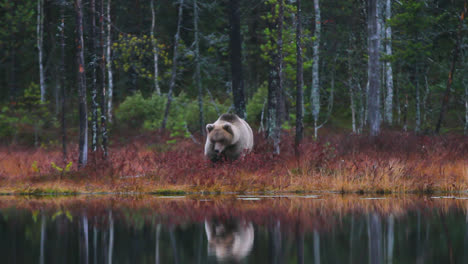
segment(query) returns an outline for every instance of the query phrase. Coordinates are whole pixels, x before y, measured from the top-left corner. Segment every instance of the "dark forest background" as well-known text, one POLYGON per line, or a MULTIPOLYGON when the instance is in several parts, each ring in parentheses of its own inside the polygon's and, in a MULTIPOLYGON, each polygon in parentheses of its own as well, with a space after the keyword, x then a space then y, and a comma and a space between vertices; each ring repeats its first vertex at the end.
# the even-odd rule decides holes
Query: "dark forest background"
MULTIPOLYGON (((241 0, 146 0, 73 0, 0 0, 0 139, 3 144, 23 144, 39 146, 62 146, 65 153, 67 142, 80 143, 81 156, 88 146, 92 152, 101 146, 106 149, 108 136, 138 133, 167 128, 173 137, 183 136, 196 138, 204 133, 204 124, 215 121, 223 112, 232 112, 246 118, 253 128, 265 132, 277 147, 281 130, 302 134, 300 122, 302 118, 306 134, 320 136, 320 128, 378 135, 381 129, 403 130, 418 133, 468 133, 468 25, 465 19, 467 0, 368 0, 336 0, 326 1, 272 0, 259 1, 241 0)), ((79 159, 86 164, 86 156, 79 159)))

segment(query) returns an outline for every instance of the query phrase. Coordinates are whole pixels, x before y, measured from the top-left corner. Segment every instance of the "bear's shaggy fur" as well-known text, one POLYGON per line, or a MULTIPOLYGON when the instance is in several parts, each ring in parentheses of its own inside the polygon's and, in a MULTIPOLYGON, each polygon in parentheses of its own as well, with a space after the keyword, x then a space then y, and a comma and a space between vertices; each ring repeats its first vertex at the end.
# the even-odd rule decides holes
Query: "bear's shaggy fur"
POLYGON ((230 160, 236 160, 243 154, 245 154, 251 151, 253 147, 253 133, 251 128, 248 123, 234 114, 222 114, 215 123, 206 125, 207 134, 207 138, 205 146, 205 156, 212 161, 215 162, 223 158, 230 160))

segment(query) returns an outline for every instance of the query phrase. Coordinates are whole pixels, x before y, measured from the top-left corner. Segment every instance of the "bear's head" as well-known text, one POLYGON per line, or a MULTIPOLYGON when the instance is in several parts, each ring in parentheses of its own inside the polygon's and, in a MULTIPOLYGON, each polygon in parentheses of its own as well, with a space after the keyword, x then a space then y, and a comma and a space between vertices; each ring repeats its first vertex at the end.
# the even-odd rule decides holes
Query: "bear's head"
POLYGON ((208 139, 213 143, 215 153, 219 155, 228 147, 235 144, 235 140, 233 126, 228 122, 218 121, 213 124, 209 124, 206 126, 208 139))

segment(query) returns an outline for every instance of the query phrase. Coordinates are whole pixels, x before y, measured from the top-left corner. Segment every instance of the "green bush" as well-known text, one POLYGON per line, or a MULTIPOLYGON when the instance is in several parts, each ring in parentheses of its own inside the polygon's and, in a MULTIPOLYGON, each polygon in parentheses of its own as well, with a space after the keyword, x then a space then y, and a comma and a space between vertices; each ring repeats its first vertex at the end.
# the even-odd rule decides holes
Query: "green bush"
MULTIPOLYGON (((133 95, 128 97, 121 103, 116 111, 116 118, 119 124, 134 129, 154 130, 160 128, 164 115, 167 100, 166 95, 159 96, 155 94, 145 99, 139 91, 133 95)), ((183 135, 187 136, 187 129, 192 132, 196 132, 200 131, 199 122, 199 113, 198 100, 188 98, 185 92, 173 97, 173 99, 166 126, 171 131, 173 135, 183 135)), ((229 102, 222 104, 218 102, 213 102, 206 96, 203 101, 204 109, 204 119, 206 123, 212 122, 218 118, 218 114, 215 107, 219 108, 220 114, 227 111, 229 102)))

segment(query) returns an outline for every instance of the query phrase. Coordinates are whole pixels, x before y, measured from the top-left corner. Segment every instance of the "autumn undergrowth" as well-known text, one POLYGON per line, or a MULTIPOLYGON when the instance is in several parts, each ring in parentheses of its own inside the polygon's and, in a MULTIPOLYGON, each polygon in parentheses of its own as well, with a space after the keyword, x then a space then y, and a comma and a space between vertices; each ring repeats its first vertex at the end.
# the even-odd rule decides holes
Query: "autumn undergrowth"
POLYGON ((201 192, 215 193, 238 192, 301 192, 322 191, 371 193, 418 192, 433 192, 437 191, 454 192, 468 190, 468 138, 460 135, 430 136, 388 131, 375 138, 364 135, 356 135, 344 133, 325 133, 317 140, 307 136, 299 149, 299 156, 295 155, 293 132, 284 131, 282 138, 280 155, 273 155, 269 142, 262 133, 255 134, 255 146, 253 152, 241 159, 233 162, 212 163, 203 158, 203 143, 194 143, 192 139, 172 138, 166 133, 155 133, 114 139, 106 159, 102 158, 102 152, 90 153, 88 165, 79 169, 77 165, 77 146, 73 146, 64 160, 59 148, 43 149, 33 149, 17 146, 0 146, 0 191, 4 193, 87 193, 106 192, 139 193, 143 192, 171 194, 201 192))

